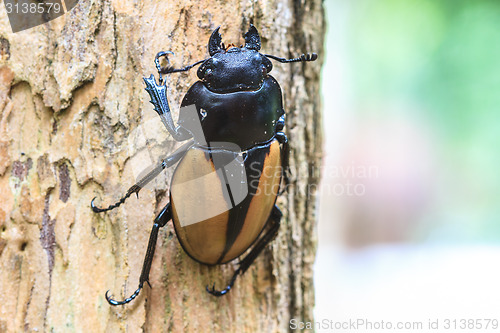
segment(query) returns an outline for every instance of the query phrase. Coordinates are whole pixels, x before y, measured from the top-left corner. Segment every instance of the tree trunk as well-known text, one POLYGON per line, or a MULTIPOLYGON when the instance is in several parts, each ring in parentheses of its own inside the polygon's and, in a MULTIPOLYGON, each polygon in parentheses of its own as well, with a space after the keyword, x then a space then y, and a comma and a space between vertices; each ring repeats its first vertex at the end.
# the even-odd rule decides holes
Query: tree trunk
MULTIPOLYGON (((310 322, 314 303, 312 266, 315 254, 315 185, 318 181, 321 150, 321 128, 319 74, 323 56, 324 17, 321 0, 283 1, 279 0, 257 1, 82 1, 72 11, 49 23, 18 33, 12 33, 2 9, 0 75, 0 288, 2 292, 0 307, 0 331, 15 332, 21 331, 136 332, 198 331, 251 332, 288 331, 290 318, 310 322), (156 71, 152 60, 159 50, 173 50, 172 65, 181 67, 207 57, 207 40, 215 27, 220 24, 223 42, 239 44, 251 21, 261 33, 263 53, 293 58, 305 52, 318 52, 317 62, 286 64, 274 63, 273 75, 281 84, 287 116, 286 131, 291 145, 292 186, 277 201, 284 214, 278 237, 267 247, 248 271, 238 279, 232 291, 224 297, 212 297, 205 292, 205 285, 212 282, 222 288, 230 278, 237 264, 208 267, 192 260, 181 250, 171 223, 161 229, 150 276, 152 288, 146 287, 134 302, 122 307, 110 307, 103 296, 107 289, 117 298, 128 297, 137 287, 149 235, 155 216, 167 202, 173 168, 163 172, 153 184, 112 212, 93 214, 89 205, 92 198, 104 205, 114 202, 135 182, 141 169, 146 168, 157 155, 174 151, 175 147, 149 102, 142 78, 156 71)), ((196 69, 186 73, 172 74, 167 77, 169 99, 176 120, 182 96, 196 79, 196 69)))

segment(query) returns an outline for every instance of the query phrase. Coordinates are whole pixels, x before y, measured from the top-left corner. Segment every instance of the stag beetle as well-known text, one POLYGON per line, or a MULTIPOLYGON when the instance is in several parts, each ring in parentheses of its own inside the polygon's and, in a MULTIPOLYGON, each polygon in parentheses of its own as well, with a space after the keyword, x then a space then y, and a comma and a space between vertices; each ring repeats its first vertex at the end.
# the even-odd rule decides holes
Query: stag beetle
POLYGON ((269 74, 273 66, 270 59, 285 63, 315 61, 318 54, 304 54, 298 58, 288 59, 260 53, 261 39, 256 28, 251 24, 249 30, 244 34, 245 46, 236 47, 232 44, 226 47, 222 44, 218 26, 212 33, 208 43, 208 50, 210 57, 182 68, 162 67, 159 59, 164 56, 168 62, 169 51, 158 53, 154 59, 159 76, 159 85, 152 75, 144 80, 154 108, 168 131, 176 141, 188 141, 172 154, 164 159, 127 191, 119 201, 105 208, 97 207, 92 199, 91 207, 94 212, 101 213, 118 207, 134 193, 138 194, 141 189, 164 169, 178 163, 173 175, 170 187, 170 202, 163 208, 154 221, 137 290, 129 297, 121 301, 116 301, 106 294, 107 301, 112 305, 120 305, 128 303, 138 296, 145 282, 149 284, 149 274, 155 250, 159 229, 172 219, 180 245, 192 259, 207 265, 226 264, 251 249, 240 262, 227 286, 222 290, 206 287, 207 292, 219 297, 230 291, 237 277, 245 272, 265 247, 277 235, 282 214, 276 203, 282 178, 286 181, 286 170, 288 166, 288 141, 283 131, 285 124, 285 112, 283 108, 281 88, 276 80, 269 74), (166 87, 162 75, 187 71, 198 65, 197 76, 201 79, 191 86, 183 99, 177 126, 173 120, 167 98, 166 87))

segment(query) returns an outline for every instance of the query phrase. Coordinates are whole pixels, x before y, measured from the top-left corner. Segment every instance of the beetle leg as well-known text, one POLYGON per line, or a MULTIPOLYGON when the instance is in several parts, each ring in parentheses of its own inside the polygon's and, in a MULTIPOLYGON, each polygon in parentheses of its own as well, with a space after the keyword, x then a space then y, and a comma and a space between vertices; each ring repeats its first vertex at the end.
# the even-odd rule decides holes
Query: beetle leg
POLYGON ((175 54, 171 51, 161 51, 157 53, 157 54, 154 61, 157 69, 160 76, 160 83, 163 81, 161 77, 161 74, 167 74, 177 72, 182 72, 190 70, 191 68, 204 62, 206 59, 201 60, 194 63, 190 65, 177 69, 170 66, 170 62, 168 58, 169 53, 170 54, 174 55, 175 54), (167 62, 167 67, 161 67, 159 59, 161 57, 165 57, 165 58, 167 62))
POLYGON ((278 232, 280 226, 280 222, 282 217, 282 213, 278 206, 274 205, 270 216, 267 223, 270 227, 266 233, 258 240, 256 244, 250 252, 244 259, 240 261, 238 269, 234 273, 229 283, 225 289, 219 291, 215 289, 215 283, 210 290, 207 284, 206 288, 207 292, 215 296, 222 296, 229 292, 233 286, 237 276, 245 273, 265 247, 275 238, 278 232))
POLYGON ((117 301, 111 298, 111 296, 108 296, 109 289, 106 293, 106 298, 109 304, 114 305, 122 305, 130 302, 138 296, 145 282, 146 283, 151 286, 149 282, 149 274, 155 251, 156 241, 157 243, 158 233, 160 228, 166 225, 167 222, 171 220, 172 216, 171 206, 169 202, 158 215, 155 219, 153 227, 150 235, 147 249, 145 258, 142 269, 141 275, 139 281, 139 285, 137 289, 131 296, 127 298, 122 301, 117 301))
POLYGON ((269 229, 263 237, 259 239, 259 240, 248 255, 239 263, 239 269, 241 270, 241 274, 245 273, 246 271, 256 258, 262 251, 265 247, 269 243, 275 238, 278 232, 280 225, 281 219, 283 215, 281 211, 277 205, 274 205, 267 223, 270 225, 269 229))
POLYGON ((184 128, 179 126, 175 124, 171 114, 171 112, 167 97, 167 89, 160 76, 160 84, 157 83, 155 78, 152 73, 149 78, 143 78, 144 83, 145 81, 146 86, 145 90, 147 91, 151 98, 150 102, 154 105, 154 109, 158 114, 162 122, 168 131, 176 141, 184 141, 192 138, 192 134, 184 128))
POLYGON ((197 66, 207 60, 205 59, 203 59, 192 64, 181 68, 175 68, 171 67, 161 68, 160 72, 159 73, 163 74, 167 74, 179 72, 184 72, 189 70, 195 66, 197 66))
POLYGON ((91 208, 95 213, 99 213, 111 210, 119 206, 124 203, 127 198, 129 198, 134 192, 138 196, 139 191, 158 175, 164 169, 173 165, 179 161, 184 155, 188 148, 192 147, 193 141, 190 141, 181 147, 170 156, 162 160, 161 163, 143 177, 127 191, 125 195, 118 201, 114 204, 111 205, 106 208, 100 208, 94 205, 95 196, 91 202, 91 208))
POLYGON ((161 51, 156 56, 154 61, 159 74, 159 85, 156 81, 152 73, 149 78, 143 78, 146 85, 146 90, 151 98, 150 102, 154 105, 154 109, 157 113, 168 131, 176 141, 184 141, 191 138, 192 134, 184 128, 175 124, 171 114, 169 103, 167 97, 167 93, 166 86, 163 79, 162 74, 185 71, 203 62, 203 60, 179 69, 168 66, 164 68, 160 65, 159 57, 165 57, 168 64, 170 63, 168 59, 168 54, 174 54, 170 51, 161 51))

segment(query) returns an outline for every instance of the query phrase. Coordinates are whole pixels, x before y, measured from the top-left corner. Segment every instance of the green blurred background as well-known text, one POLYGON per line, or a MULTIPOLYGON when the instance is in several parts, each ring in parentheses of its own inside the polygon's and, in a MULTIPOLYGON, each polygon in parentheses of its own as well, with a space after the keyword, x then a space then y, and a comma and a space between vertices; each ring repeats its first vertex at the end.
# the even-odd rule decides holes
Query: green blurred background
POLYGON ((328 18, 327 51, 323 77, 325 152, 322 187, 320 192, 319 243, 315 280, 317 292, 316 319, 339 317, 374 316, 424 317, 431 315, 486 315, 491 311, 500 312, 500 231, 500 0, 324 0, 328 18), (348 183, 364 190, 362 195, 351 195, 337 190, 348 183), (369 169, 377 171, 367 175, 369 169))

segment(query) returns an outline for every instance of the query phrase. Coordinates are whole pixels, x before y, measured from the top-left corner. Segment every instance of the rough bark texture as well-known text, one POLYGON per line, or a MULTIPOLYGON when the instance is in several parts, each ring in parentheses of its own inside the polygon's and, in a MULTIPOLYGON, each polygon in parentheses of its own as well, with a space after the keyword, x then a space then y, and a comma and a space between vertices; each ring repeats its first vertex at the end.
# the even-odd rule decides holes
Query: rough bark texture
MULTIPOLYGON (((315 198, 309 185, 318 183, 321 145, 319 75, 323 53, 324 18, 321 0, 284 1, 280 0, 260 1, 82 1, 71 12, 47 24, 16 34, 11 33, 4 9, 0 26, 0 264, 0 331, 156 332, 198 331, 251 332, 288 331, 289 319, 311 320, 314 301, 312 269, 315 253, 315 198), (173 169, 162 173, 153 185, 112 212, 97 215, 88 206, 94 196, 102 204, 113 202, 134 183, 140 170, 150 164, 151 156, 169 152, 175 148, 154 112, 141 78, 155 72, 153 57, 160 50, 173 50, 172 65, 182 66, 207 57, 206 44, 213 28, 220 24, 224 42, 239 44, 251 21, 260 29, 265 53, 288 57, 315 51, 321 56, 315 63, 275 64, 273 74, 281 84, 288 118, 286 131, 291 143, 292 188, 277 201, 285 214, 278 236, 226 297, 214 298, 203 290, 210 281, 221 287, 229 280, 236 264, 208 267, 194 262, 181 249, 171 224, 161 230, 150 278, 153 289, 146 287, 138 299, 126 307, 109 307, 103 294, 109 289, 118 298, 130 295, 137 286, 153 218, 168 201, 169 182, 173 169)), ((195 70, 187 74, 173 74, 168 77, 169 96, 175 119, 182 96, 196 79, 195 70)))

